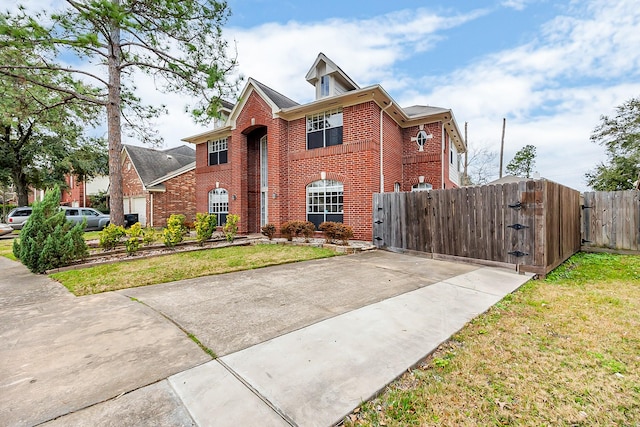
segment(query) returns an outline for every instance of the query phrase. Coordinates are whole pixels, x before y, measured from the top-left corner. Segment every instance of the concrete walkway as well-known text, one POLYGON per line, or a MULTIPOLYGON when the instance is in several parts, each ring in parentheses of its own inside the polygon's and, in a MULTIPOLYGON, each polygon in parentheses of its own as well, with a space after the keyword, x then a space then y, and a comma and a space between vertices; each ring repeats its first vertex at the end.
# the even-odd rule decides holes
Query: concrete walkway
POLYGON ((444 340, 530 278, 505 270, 439 261, 379 251, 183 281, 75 299, 45 278, 30 275, 18 264, 0 258, 0 425, 99 425, 226 426, 249 425, 274 426, 327 426, 340 422, 345 415, 435 349, 444 340), (185 330, 221 357, 213 360, 186 337, 185 330), (26 296, 15 289, 24 288, 26 296))

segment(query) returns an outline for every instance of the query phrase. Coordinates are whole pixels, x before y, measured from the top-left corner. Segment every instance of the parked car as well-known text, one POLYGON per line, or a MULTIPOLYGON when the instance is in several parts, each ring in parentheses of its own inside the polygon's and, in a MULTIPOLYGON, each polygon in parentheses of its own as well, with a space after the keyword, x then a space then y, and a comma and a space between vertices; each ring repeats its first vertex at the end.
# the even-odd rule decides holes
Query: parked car
POLYGON ((1 223, 0 224, 0 236, 1 236, 12 233, 14 230, 12 227, 7 224, 1 223))
POLYGON ((21 230, 24 224, 31 214, 33 208, 29 207, 18 207, 9 212, 7 218, 7 222, 10 227, 14 230, 21 230))
POLYGON ((110 216, 94 209, 90 208, 64 207, 60 207, 65 213, 67 220, 75 223, 79 223, 86 219, 86 223, 85 230, 101 230, 110 224, 110 216))

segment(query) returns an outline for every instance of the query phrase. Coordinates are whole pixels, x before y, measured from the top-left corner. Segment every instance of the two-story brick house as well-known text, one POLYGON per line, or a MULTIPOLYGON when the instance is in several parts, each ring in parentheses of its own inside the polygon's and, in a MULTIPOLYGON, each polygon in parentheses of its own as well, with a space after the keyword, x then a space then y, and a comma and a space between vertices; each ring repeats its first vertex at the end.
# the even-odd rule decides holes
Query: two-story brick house
POLYGON ((252 78, 247 83, 224 125, 207 132, 183 139, 196 145, 196 210, 219 214, 223 220, 230 211, 241 216, 241 232, 259 232, 262 224, 271 223, 278 227, 287 220, 309 220, 318 225, 323 221, 340 221, 353 227, 356 239, 372 240, 372 194, 378 192, 406 191, 457 187, 459 180, 459 156, 466 148, 451 109, 426 106, 400 107, 379 84, 361 88, 332 61, 321 52, 305 78, 315 88, 316 100, 301 105, 252 78))

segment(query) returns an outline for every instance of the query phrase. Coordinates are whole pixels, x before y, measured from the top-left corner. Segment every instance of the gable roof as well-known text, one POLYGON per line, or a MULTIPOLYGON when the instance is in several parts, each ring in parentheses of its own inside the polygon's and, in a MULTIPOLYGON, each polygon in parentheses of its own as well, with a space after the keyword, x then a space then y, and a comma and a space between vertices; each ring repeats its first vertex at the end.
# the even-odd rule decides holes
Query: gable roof
POLYGON ((301 105, 282 94, 254 79, 250 77, 249 81, 255 84, 264 94, 266 96, 280 109, 288 108, 301 105))
POLYGON ((129 157, 137 173, 145 187, 153 186, 175 176, 195 168, 195 151, 190 147, 185 145, 161 151, 144 147, 123 144, 123 150, 129 157))
POLYGON ((305 78, 309 83, 314 84, 321 77, 318 74, 319 65, 322 61, 325 65, 325 75, 337 74, 349 85, 348 90, 355 90, 360 89, 360 86, 347 75, 337 64, 327 57, 324 53, 320 52, 310 69, 306 74, 305 78))
POLYGON ((318 65, 322 60, 329 69, 329 73, 337 74, 354 88, 340 94, 324 97, 305 104, 300 104, 258 81, 250 77, 240 95, 238 103, 234 106, 227 122, 226 126, 183 138, 182 141, 199 144, 211 139, 226 137, 235 129, 237 117, 243 109, 251 93, 255 91, 272 109, 273 118, 281 118, 288 121, 302 118, 309 114, 313 114, 325 109, 350 106, 360 104, 367 101, 373 101, 381 108, 400 126, 404 128, 411 126, 437 122, 441 122, 452 141, 456 146, 459 152, 465 152, 467 148, 451 109, 437 107, 417 105, 403 108, 378 84, 361 88, 352 80, 332 61, 321 52, 306 76, 307 81, 313 84, 318 78, 318 65))

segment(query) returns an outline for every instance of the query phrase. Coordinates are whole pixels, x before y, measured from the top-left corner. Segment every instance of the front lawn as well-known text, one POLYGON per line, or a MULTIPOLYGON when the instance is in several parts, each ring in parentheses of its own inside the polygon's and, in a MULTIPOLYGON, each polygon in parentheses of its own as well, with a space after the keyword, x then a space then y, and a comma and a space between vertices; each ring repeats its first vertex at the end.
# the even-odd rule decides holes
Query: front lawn
POLYGON ((336 252, 330 249, 301 246, 277 245, 255 245, 251 246, 237 246, 198 251, 178 253, 164 256, 90 267, 52 274, 49 276, 60 282, 76 295, 84 295, 199 277, 208 275, 225 273, 287 263, 335 256, 336 252))
POLYGON ((579 253, 543 280, 530 282, 466 326, 417 368, 412 370, 393 383, 377 398, 366 403, 348 418, 346 426, 501 426, 508 425, 545 426, 640 425, 640 256, 579 253))

